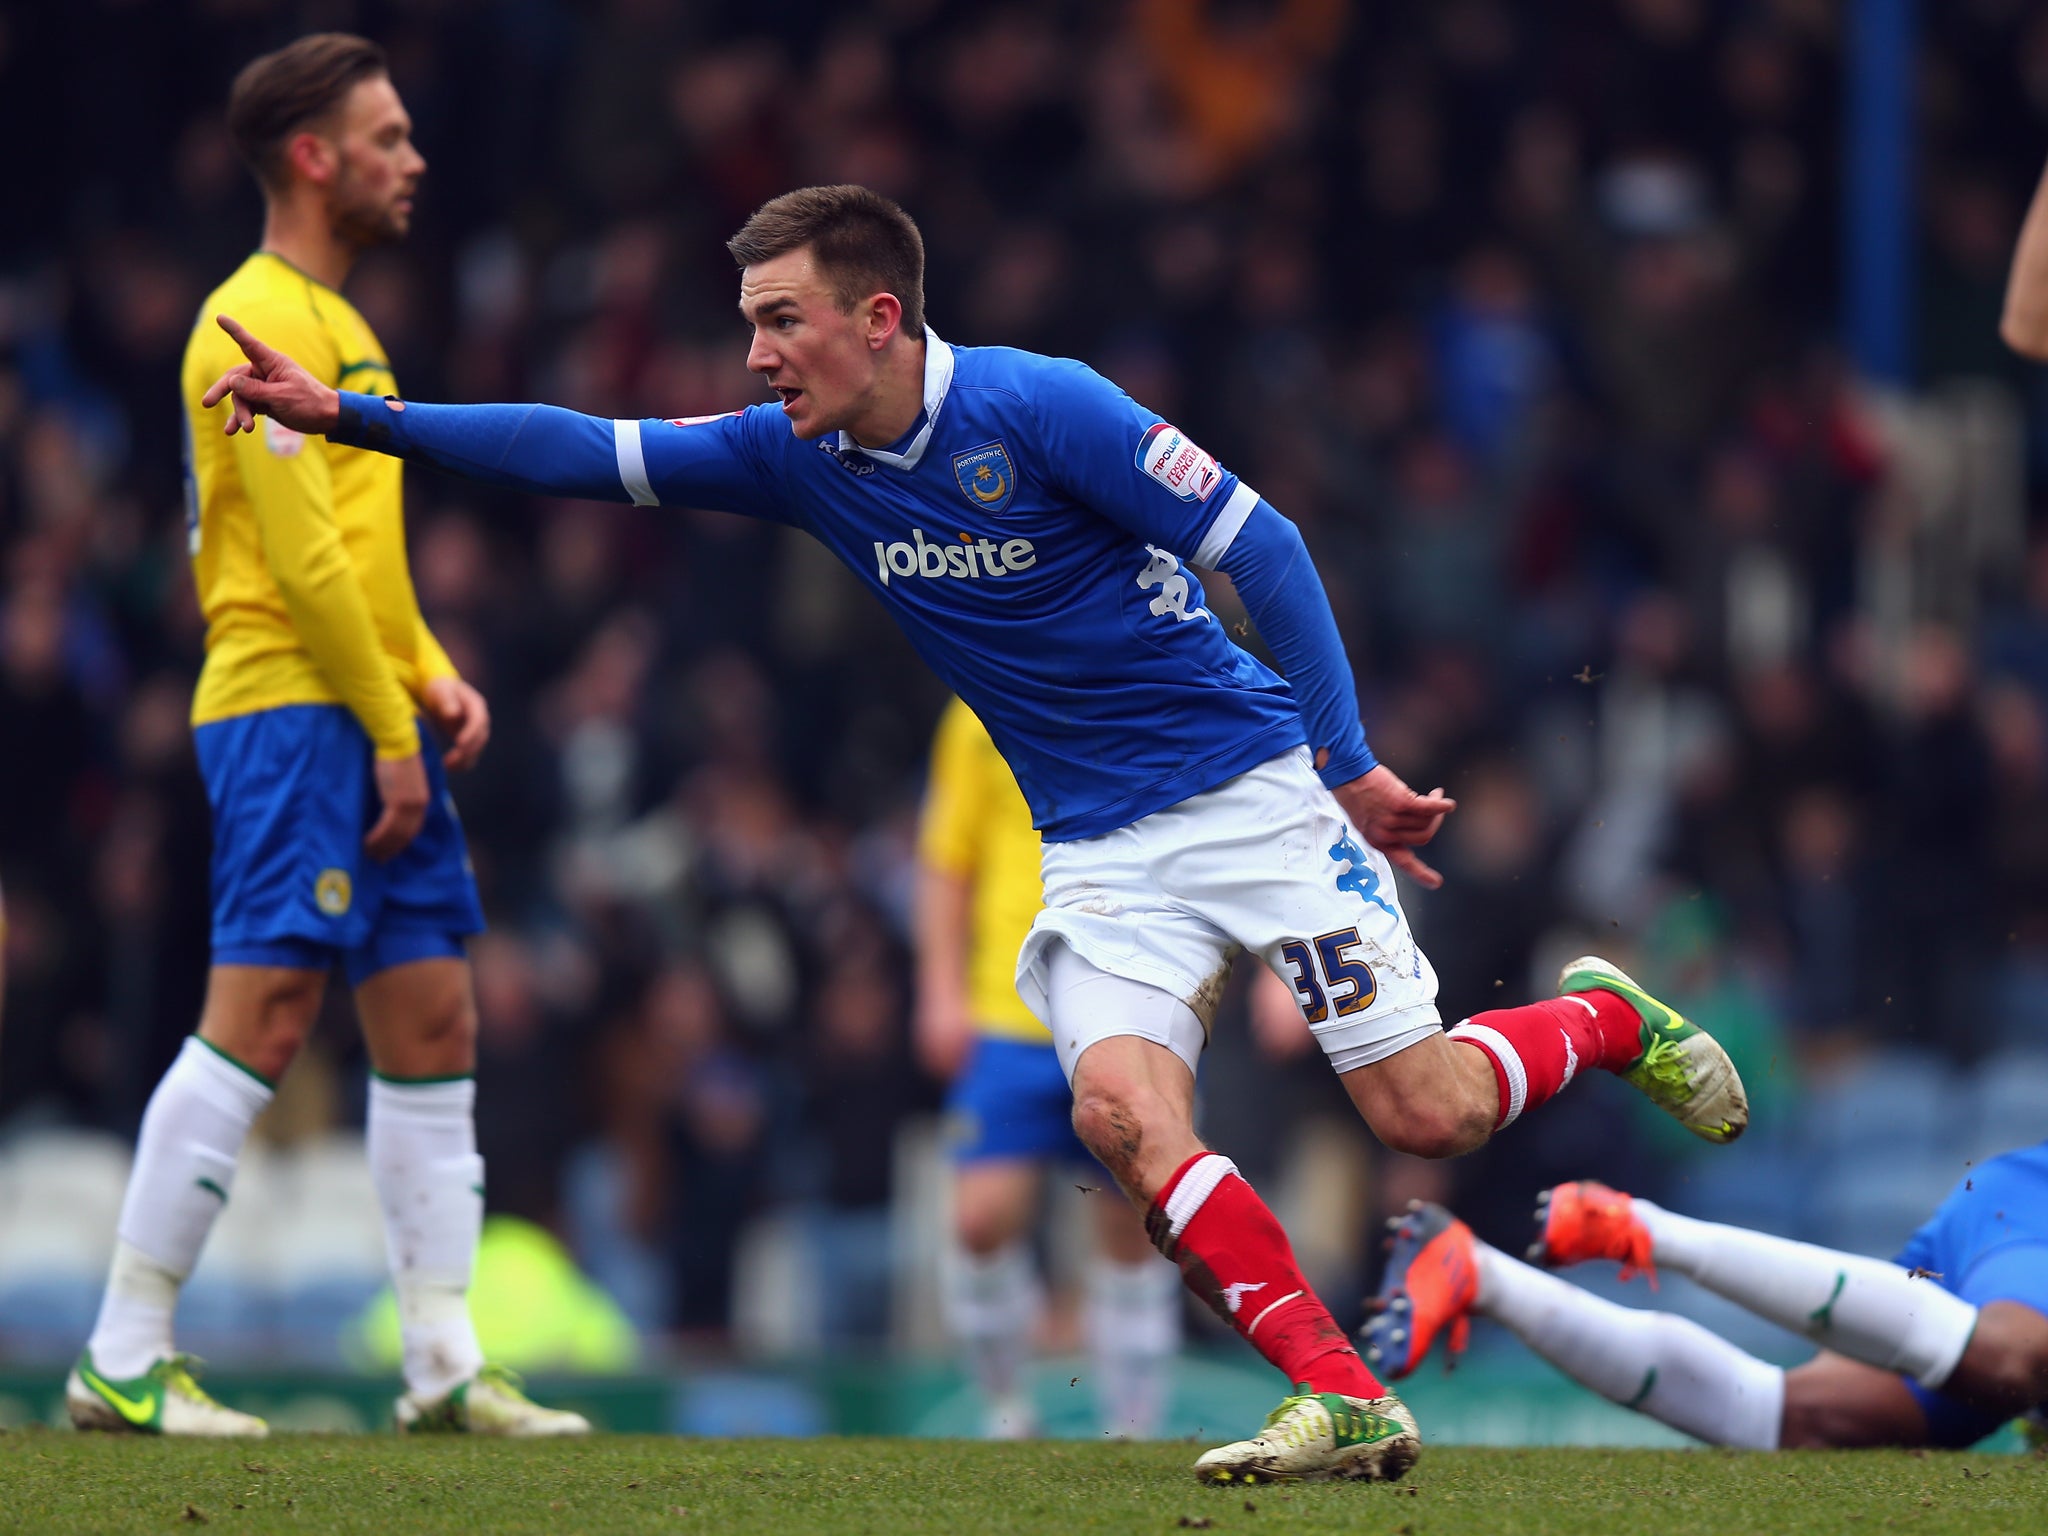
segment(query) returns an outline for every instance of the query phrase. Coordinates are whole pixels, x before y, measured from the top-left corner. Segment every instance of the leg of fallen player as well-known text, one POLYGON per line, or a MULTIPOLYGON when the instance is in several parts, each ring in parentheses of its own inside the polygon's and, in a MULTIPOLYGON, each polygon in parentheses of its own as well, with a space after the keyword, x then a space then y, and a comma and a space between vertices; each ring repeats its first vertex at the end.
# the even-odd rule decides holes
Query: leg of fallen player
MULTIPOLYGON (((1295 1385, 1259 1436, 1208 1452, 1197 1464, 1197 1475, 1209 1481, 1396 1477, 1408 1468, 1420 1448, 1411 1415, 1371 1374, 1301 1274, 1284 1230, 1230 1160, 1204 1148, 1193 1130, 1194 1074, 1183 1054, 1136 1033, 1098 1038, 1080 1055, 1073 1068, 1075 1130, 1144 1214, 1152 1241, 1179 1266, 1189 1288, 1295 1385)), ((1184 1003, 1154 988, 1101 973, 1064 950, 1054 966, 1055 1033, 1063 1008, 1110 1008, 1147 1033, 1183 1040, 1171 1010, 1183 1012, 1198 1051, 1201 1027, 1184 1003)))
POLYGON ((1603 1234, 1631 1233, 1647 1265, 1679 1273, 1752 1312, 1833 1350, 1883 1370, 1903 1372, 1934 1388, 1947 1386, 1978 1324, 1978 1308, 1940 1285, 1941 1276, 1917 1275, 1908 1265, 1834 1250, 1736 1226, 1695 1219, 1584 1180, 1549 1191, 1541 1206, 1538 1247, 1547 1263, 1563 1264, 1606 1253, 1591 1246, 1603 1234))
MULTIPOLYGON (((1977 1322, 1960 1362, 1942 1387, 1943 1393, 1981 1410, 2007 1416, 2017 1415, 2048 1401, 2048 1317, 2034 1307, 2015 1301, 1986 1301, 1978 1311, 1977 1322)), ((2029 1248, 2036 1262, 2045 1257, 2039 1244, 2014 1245, 2014 1249, 2029 1248)), ((2017 1255, 1999 1254, 2000 1260, 2017 1255)))
MULTIPOLYGON (((1371 1364, 1398 1382, 1412 1373, 1440 1338, 1450 1358, 1463 1351, 1473 1315, 1500 1322, 1549 1363, 1597 1393, 1710 1443, 1755 1449, 1974 1444, 2048 1394, 2048 1316, 2032 1305, 1997 1298, 1977 1306, 1938 1288, 1942 1276, 1701 1222, 1660 1246, 1651 1229, 1668 1212, 1586 1181, 1548 1192, 1532 1257, 1550 1265, 1600 1259, 1619 1262, 1623 1279, 1664 1267, 1692 1275, 1705 1248, 1741 1246, 1744 1263, 1777 1273, 1780 1301, 1799 1283, 1819 1294, 1814 1262, 1824 1258, 1833 1282, 1815 1316, 1847 1308, 1844 1327, 1827 1326, 1830 1339, 1857 1348, 1862 1359, 1829 1349, 1789 1373, 1752 1356, 1685 1317, 1620 1306, 1478 1241, 1466 1224, 1439 1205, 1416 1203, 1396 1224, 1385 1274, 1364 1332, 1371 1364)), ((1998 1291, 2022 1291, 2039 1270, 2041 1244, 2001 1242, 1984 1255, 1951 1249, 1953 1268, 1998 1291)), ((1938 1218, 1914 1241, 1938 1241, 1938 1218)))
POLYGON ((1472 1316, 1486 1316, 1510 1330, 1532 1351, 1580 1384, 1616 1403, 1712 1444, 1762 1450, 1778 1447, 1787 1374, 1682 1316, 1621 1306, 1494 1249, 1440 1205, 1418 1203, 1397 1223, 1388 1264, 1364 1332, 1373 1366, 1399 1381, 1412 1374, 1440 1338, 1449 1361, 1465 1348, 1472 1316))
POLYGON ((1779 1449, 1847 1449, 1925 1445, 1930 1440, 1927 1413, 1903 1376, 1826 1350, 1784 1375, 1779 1449))
POLYGON ((2048 1348, 2048 1318, 2023 1305, 1996 1301, 1985 1306, 1969 1352, 1939 1396, 1917 1388, 1899 1372, 1829 1351, 1784 1372, 1684 1317, 1618 1305, 1488 1246, 1441 1206, 1421 1205, 1400 1221, 1387 1273, 1366 1331, 1374 1363, 1399 1381, 1413 1372, 1439 1338, 1453 1355, 1462 1348, 1467 1318, 1481 1315, 1504 1325, 1544 1360, 1595 1392, 1711 1444, 1762 1450, 1972 1444, 2013 1413, 2040 1399, 2041 1379, 2030 1375, 2048 1348))

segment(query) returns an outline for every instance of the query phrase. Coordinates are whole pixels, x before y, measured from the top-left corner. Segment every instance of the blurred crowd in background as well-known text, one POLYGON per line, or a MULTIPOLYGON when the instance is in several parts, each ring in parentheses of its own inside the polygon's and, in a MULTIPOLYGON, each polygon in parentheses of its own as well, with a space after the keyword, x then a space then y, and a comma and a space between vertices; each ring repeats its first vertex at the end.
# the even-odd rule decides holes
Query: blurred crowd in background
MULTIPOLYGON (((1455 1017, 1546 989, 1559 957, 1610 951, 1731 1042, 1758 1102, 1754 1144, 1725 1154, 1747 1196, 1815 1157, 1802 1108, 1850 1073, 1905 1066, 1964 1116, 1985 1066, 2048 1050, 2048 551, 2036 514, 2048 456, 2048 389, 1996 337, 2006 261, 2048 143, 2048 12, 2019 0, 1946 0, 1920 9, 1914 388, 1867 388, 1839 353, 1842 6, 1826 0, 1444 0, 1425 6, 1320 0, 689 5, 660 0, 427 0, 398 4, 83 0, 0 7, 0 125, 16 147, 0 244, 0 879, 8 912, 0 1135, 58 1123, 127 1135, 199 1010, 207 955, 208 816, 184 718, 203 643, 184 551, 176 365, 202 296, 255 245, 261 208, 221 124, 226 83, 247 58, 320 26, 381 41, 430 166, 410 241, 366 260, 349 288, 416 399, 545 399, 608 416, 702 414, 756 401, 724 239, 759 201, 801 183, 862 181, 921 220, 938 334, 1082 357, 1184 428, 1304 527, 1349 643, 1370 740, 1404 778, 1461 800, 1434 849, 1445 889, 1403 894, 1455 1017)), ((928 1121, 942 1096, 913 1055, 906 920, 923 756, 944 694, 857 583, 799 535, 713 513, 530 502, 419 472, 407 484, 415 580, 429 622, 495 712, 484 763, 455 784, 492 927, 474 946, 482 1019, 479 1126, 492 1207, 557 1231, 644 1330, 716 1346, 732 1332, 734 1255, 762 1219, 795 1220, 826 1265, 830 1339, 884 1338, 901 1126, 928 1121)), ((1438 1170, 1376 1155, 1314 1050, 1246 1029, 1234 1004, 1204 1071, 1208 1134, 1257 1177, 1297 1183, 1324 1271, 1365 1277, 1368 1218, 1410 1192, 1443 1193, 1504 1242, 1543 1183, 1591 1173, 1682 1203, 1699 1163, 1599 1082, 1481 1156, 1438 1170)), ((360 1118, 362 1059, 341 998, 261 1134, 282 1142, 360 1118)))

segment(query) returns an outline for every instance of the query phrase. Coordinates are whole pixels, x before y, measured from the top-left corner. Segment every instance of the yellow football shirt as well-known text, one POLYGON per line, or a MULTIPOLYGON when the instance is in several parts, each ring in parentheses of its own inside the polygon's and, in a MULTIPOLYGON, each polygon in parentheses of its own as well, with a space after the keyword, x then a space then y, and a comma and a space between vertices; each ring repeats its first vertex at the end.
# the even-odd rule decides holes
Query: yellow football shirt
POLYGON ((420 616, 407 562, 402 511, 402 463, 397 459, 300 435, 262 417, 254 432, 225 437, 226 403, 207 412, 198 400, 218 376, 245 359, 214 318, 226 312, 330 385, 381 394, 397 393, 386 355, 367 323, 345 299, 272 253, 257 252, 204 301, 180 370, 188 449, 188 536, 199 600, 207 623, 206 657, 190 713, 194 726, 286 705, 338 702, 352 710, 384 758, 406 757, 420 750, 414 716, 426 682, 456 671, 420 616))
POLYGON ((919 856, 926 864, 971 881, 971 951, 968 961, 969 1006, 977 1026, 984 1033, 1044 1043, 1050 1033, 1026 1008, 1015 990, 1015 964, 1024 939, 1042 903, 1041 846, 1030 810, 1007 764, 977 717, 956 697, 943 715, 935 739, 919 838, 919 856))

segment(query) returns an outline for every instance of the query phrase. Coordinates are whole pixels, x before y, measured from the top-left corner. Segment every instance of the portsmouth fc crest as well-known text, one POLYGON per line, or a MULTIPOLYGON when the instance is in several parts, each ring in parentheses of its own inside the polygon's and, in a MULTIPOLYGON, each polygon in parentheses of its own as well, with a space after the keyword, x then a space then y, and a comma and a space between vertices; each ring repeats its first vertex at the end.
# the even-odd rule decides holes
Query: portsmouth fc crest
POLYGON ((952 465, 958 484, 971 503, 988 512, 1001 513, 1014 497, 1016 474, 1005 446, 998 441, 954 455, 952 465))
POLYGON ((332 917, 340 917, 347 914, 352 902, 352 883, 348 872, 338 868, 329 868, 320 872, 316 880, 314 893, 316 905, 323 914, 332 917))

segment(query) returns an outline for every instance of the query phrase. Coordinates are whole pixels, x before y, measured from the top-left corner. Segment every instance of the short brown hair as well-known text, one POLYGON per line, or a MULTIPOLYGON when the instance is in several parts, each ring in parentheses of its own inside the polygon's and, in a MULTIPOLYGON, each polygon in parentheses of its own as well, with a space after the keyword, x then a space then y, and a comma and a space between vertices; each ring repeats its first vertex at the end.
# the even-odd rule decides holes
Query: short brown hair
POLYGON ((350 34, 330 32, 308 35, 281 49, 254 59, 242 69, 231 86, 227 112, 227 128, 240 155, 265 186, 276 186, 282 178, 282 150, 294 132, 337 107, 356 83, 365 78, 389 73, 385 53, 376 43, 350 34))
POLYGON ((728 249, 742 269, 807 246, 811 249, 842 313, 849 313, 860 300, 877 292, 888 291, 901 302, 903 331, 916 339, 924 336, 924 247, 916 224, 898 204, 860 185, 806 187, 778 196, 760 207, 728 243, 728 249))

